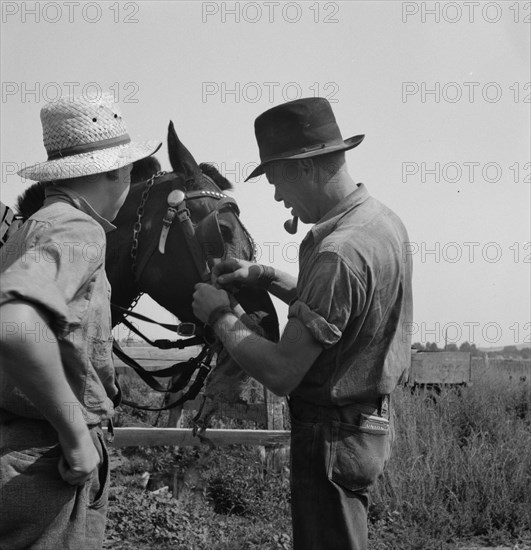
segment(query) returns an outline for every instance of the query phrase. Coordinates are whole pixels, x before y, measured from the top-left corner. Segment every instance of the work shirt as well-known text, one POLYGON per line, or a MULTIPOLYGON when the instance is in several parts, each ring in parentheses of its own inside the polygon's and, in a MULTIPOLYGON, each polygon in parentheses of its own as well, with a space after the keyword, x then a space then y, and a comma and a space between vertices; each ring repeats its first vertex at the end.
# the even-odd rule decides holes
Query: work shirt
POLYGON ((375 402, 378 398, 391 392, 409 369, 411 342, 408 329, 412 320, 412 259, 406 252, 408 236, 405 228, 396 214, 368 194, 366 187, 359 183, 357 189, 331 210, 311 229, 301 244, 299 254, 299 273, 296 298, 290 303, 288 317, 297 317, 310 331, 323 350, 291 396, 322 406, 342 406, 356 403, 375 402))
MULTIPOLYGON (((30 217, 0 250, 0 305, 15 300, 30 302, 46 312, 51 330, 46 326, 37 328, 13 326, 7 330, 28 332, 28 338, 44 341, 56 338, 67 380, 80 403, 87 425, 97 424, 113 415, 113 401, 118 395, 112 357, 112 332, 110 306, 110 287, 105 271, 106 232, 115 229, 113 225, 98 214, 83 197, 64 186, 53 185, 46 188, 46 197, 43 207, 30 217)), ((32 418, 44 418, 32 403, 5 376, 0 374, 0 407, 14 414, 32 418)), ((79 406, 66 403, 65 408, 79 406)), ((9 319, 2 319, 2 323, 9 323, 9 319)))

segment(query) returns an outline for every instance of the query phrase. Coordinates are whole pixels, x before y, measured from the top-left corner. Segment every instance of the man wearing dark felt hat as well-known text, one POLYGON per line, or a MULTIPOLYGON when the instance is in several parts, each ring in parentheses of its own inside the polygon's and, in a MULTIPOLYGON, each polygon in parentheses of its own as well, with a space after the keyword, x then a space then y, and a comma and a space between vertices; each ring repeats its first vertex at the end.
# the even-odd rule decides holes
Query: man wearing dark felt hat
MULTIPOLYGON (((291 416, 291 504, 295 550, 362 550, 367 548, 367 515, 370 488, 382 472, 390 454, 393 435, 390 394, 406 374, 410 363, 410 340, 404 325, 412 321, 411 257, 404 250, 409 237, 397 214, 369 195, 366 186, 351 179, 345 161, 345 151, 360 145, 364 135, 343 139, 328 100, 321 98, 306 98, 278 105, 256 118, 255 127, 261 162, 248 179, 264 173, 275 189, 275 200, 284 202, 296 219, 313 225, 299 247, 299 277, 293 277, 274 268, 237 259, 222 262, 213 269, 212 285, 198 284, 194 296, 194 313, 210 325, 239 365, 274 393, 287 397, 291 416), (288 322, 278 344, 258 337, 239 321, 225 288, 235 285, 262 286, 289 305, 288 322)), ((296 224, 288 223, 286 229, 294 233, 296 224)))

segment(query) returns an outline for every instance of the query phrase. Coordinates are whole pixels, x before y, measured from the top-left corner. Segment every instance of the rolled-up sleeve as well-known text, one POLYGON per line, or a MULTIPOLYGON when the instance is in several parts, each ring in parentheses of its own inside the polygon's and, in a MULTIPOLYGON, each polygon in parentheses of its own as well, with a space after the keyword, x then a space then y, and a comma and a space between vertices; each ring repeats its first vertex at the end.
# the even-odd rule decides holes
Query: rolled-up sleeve
POLYGON ((323 252, 318 255, 312 267, 301 282, 298 291, 298 297, 290 303, 288 318, 296 317, 308 328, 314 338, 326 349, 337 343, 350 319, 359 315, 364 308, 366 297, 365 286, 360 279, 348 266, 340 256, 332 252, 323 252))
POLYGON ((95 222, 81 217, 67 227, 50 225, 49 223, 39 223, 27 230, 22 229, 24 234, 7 242, 2 251, 2 272, 0 278, 0 305, 18 299, 30 302, 44 309, 51 317, 50 325, 59 336, 63 336, 81 323, 89 303, 93 284, 92 278, 97 269, 105 261, 105 237, 102 229, 95 222))

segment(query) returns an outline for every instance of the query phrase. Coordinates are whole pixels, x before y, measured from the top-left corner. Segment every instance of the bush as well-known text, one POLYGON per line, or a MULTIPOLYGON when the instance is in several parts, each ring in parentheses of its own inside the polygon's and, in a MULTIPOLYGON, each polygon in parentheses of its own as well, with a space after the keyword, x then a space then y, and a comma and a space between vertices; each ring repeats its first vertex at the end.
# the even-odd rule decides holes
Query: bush
POLYGON ((219 453, 212 457, 206 476, 207 480, 207 497, 215 512, 223 514, 234 514, 242 516, 277 518, 289 516, 289 480, 287 472, 276 472, 266 469, 258 456, 255 448, 232 448, 230 453, 223 454, 219 453))

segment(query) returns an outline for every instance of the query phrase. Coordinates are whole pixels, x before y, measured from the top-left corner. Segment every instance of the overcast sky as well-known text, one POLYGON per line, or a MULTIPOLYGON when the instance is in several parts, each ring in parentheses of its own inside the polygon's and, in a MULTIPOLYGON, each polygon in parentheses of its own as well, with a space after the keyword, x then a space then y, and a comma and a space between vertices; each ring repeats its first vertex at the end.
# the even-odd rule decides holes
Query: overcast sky
MULTIPOLYGON (((10 205, 29 183, 13 173, 22 166, 45 159, 39 115, 41 105, 59 94, 112 92, 119 101, 133 139, 165 138, 168 121, 172 119, 182 140, 199 161, 213 161, 233 183, 244 221, 260 246, 262 261, 296 274, 296 246, 309 228, 301 225, 296 236, 287 235, 282 226, 290 213, 273 200, 273 190, 264 177, 244 184, 243 180, 259 159, 252 125, 257 115, 275 105, 295 98, 319 95, 330 99, 344 138, 364 132, 366 140, 346 156, 353 179, 365 183, 370 193, 396 211, 408 228, 414 262, 414 341, 452 341, 470 341, 484 347, 530 342, 530 119, 530 2, 264 2, 168 2, 2 2, 1 200, 10 205)), ((166 320, 171 317, 148 299, 143 299, 138 310, 166 320)), ((166 146, 157 154, 164 168, 169 168, 166 146)), ((278 307, 284 325, 287 308, 278 307)))

